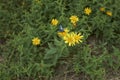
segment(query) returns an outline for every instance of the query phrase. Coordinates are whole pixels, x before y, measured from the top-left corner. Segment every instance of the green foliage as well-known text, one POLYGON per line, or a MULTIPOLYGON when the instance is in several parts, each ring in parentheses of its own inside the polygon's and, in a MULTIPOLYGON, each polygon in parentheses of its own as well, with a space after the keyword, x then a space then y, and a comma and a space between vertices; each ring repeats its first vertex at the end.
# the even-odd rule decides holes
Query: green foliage
POLYGON ((108 66, 112 68, 117 71, 119 69, 120 65, 119 61, 120 59, 120 50, 117 48, 113 47, 113 52, 108 54, 106 60, 106 62, 109 64, 105 64, 108 66))
POLYGON ((87 47, 83 47, 82 50, 77 53, 77 55, 75 55, 74 60, 74 68, 75 72, 80 73, 78 72, 82 72, 88 75, 89 75, 92 80, 103 80, 104 79, 105 71, 105 70, 102 64, 103 64, 103 62, 105 59, 105 55, 103 54, 99 56, 95 56, 90 54, 92 53, 90 48, 88 47, 90 46, 85 46, 87 47))
POLYGON ((54 44, 56 45, 52 45, 51 43, 48 44, 49 48, 50 49, 46 49, 46 54, 44 55, 44 59, 46 64, 49 64, 49 66, 55 66, 57 62, 60 57, 64 57, 67 56, 68 52, 68 50, 65 44, 62 42, 55 39, 54 41, 56 42, 54 44))
POLYGON ((106 80, 105 76, 109 68, 116 71, 120 69, 120 62, 119 64, 120 58, 120 30, 119 26, 120 16, 120 8, 119 6, 120 0, 109 0, 111 1, 103 0, 104 1, 96 0, 10 0, 8 1, 4 0, 0 0, 0 72, 0 80, 45 80, 43 79, 50 80, 55 73, 57 67, 62 60, 63 57, 69 63, 72 57, 72 66, 69 67, 74 69, 75 74, 83 73, 91 80, 106 80), (84 37, 81 43, 74 46, 68 46, 62 38, 58 36, 59 28, 60 24, 65 28, 69 28, 70 32, 74 32, 81 33, 84 37), (74 15, 80 19, 75 25, 72 24, 69 18, 74 15), (33 45, 32 40, 37 36, 41 41, 39 45, 33 45), (84 11, 85 7, 90 7, 92 11, 90 15, 86 15, 84 11), (51 24, 52 19, 57 19, 59 24, 55 25, 51 24), (98 9, 103 6, 106 9, 103 12, 98 9), (106 14, 107 11, 110 11, 112 13, 112 17, 106 14))

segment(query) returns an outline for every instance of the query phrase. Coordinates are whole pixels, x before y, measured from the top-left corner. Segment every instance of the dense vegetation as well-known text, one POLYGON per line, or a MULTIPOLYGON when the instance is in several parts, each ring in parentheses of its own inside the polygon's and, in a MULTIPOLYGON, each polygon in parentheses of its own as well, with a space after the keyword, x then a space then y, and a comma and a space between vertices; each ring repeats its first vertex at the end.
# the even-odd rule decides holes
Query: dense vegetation
POLYGON ((70 77, 76 75, 78 76, 79 80, 107 80, 110 72, 115 72, 119 71, 120 65, 120 7, 120 0, 0 0, 0 80, 77 80, 77 79, 70 77))

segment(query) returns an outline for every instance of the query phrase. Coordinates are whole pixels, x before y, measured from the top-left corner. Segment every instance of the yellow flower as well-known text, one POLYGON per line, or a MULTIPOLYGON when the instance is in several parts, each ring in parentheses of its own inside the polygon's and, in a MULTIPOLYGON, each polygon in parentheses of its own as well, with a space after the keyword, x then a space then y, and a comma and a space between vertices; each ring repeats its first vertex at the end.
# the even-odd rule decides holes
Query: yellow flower
POLYGON ((83 37, 80 33, 76 34, 78 33, 74 33, 74 36, 73 36, 75 40, 75 44, 76 43, 82 42, 83 37))
POLYGON ((112 12, 108 11, 106 13, 108 16, 112 16, 112 12))
POLYGON ((52 19, 51 24, 55 26, 58 24, 58 20, 56 19, 52 19))
POLYGON ((74 32, 72 32, 68 34, 63 38, 65 41, 65 43, 68 43, 68 46, 75 46, 73 45, 80 43, 78 42, 82 42, 83 37, 79 32, 78 34, 74 32))
POLYGON ((100 7, 100 11, 104 12, 105 10, 105 8, 104 7, 100 7))
POLYGON ((91 8, 87 7, 84 9, 84 13, 88 15, 90 15, 91 11, 92 12, 91 8))
POLYGON ((32 39, 32 44, 35 45, 39 45, 41 41, 38 37, 36 37, 32 39))
POLYGON ((66 27, 63 32, 58 32, 58 35, 61 37, 65 37, 68 33, 69 31, 66 27))
POLYGON ((76 16, 74 15, 70 17, 71 23, 75 24, 75 23, 79 21, 79 18, 76 16))
POLYGON ((74 46, 75 45, 75 41, 72 33, 70 34, 68 34, 63 38, 65 41, 66 44, 67 42, 68 46, 74 46))

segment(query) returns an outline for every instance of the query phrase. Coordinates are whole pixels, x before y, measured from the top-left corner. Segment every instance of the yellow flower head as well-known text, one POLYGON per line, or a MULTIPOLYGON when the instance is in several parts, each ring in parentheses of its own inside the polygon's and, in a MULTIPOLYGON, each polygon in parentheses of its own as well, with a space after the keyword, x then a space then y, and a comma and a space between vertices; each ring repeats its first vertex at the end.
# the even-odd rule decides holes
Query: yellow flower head
POLYGON ((104 12, 105 10, 105 8, 104 7, 100 7, 100 11, 104 12))
POLYGON ((73 32, 72 32, 68 34, 64 37, 65 43, 68 43, 68 46, 75 46, 73 45, 80 43, 78 42, 82 42, 83 37, 79 32, 78 34, 73 32))
POLYGON ((66 44, 67 42, 68 46, 74 46, 75 45, 75 41, 72 33, 69 34, 68 34, 63 38, 65 41, 66 44))
POLYGON ((108 11, 106 13, 108 16, 112 16, 112 12, 108 11))
POLYGON ((51 24, 55 26, 58 24, 58 20, 56 19, 52 19, 51 24))
POLYGON ((63 32, 58 32, 58 35, 61 37, 65 37, 68 33, 69 31, 66 27, 63 32))
POLYGON ((32 39, 32 44, 36 46, 40 44, 41 40, 37 37, 36 37, 32 39))
POLYGON ((90 15, 91 11, 92 12, 91 8, 87 7, 84 9, 84 13, 88 15, 90 15))
POLYGON ((73 36, 75 40, 75 44, 76 43, 82 42, 83 37, 80 33, 76 34, 78 33, 74 33, 74 36, 73 36))
POLYGON ((71 23, 75 24, 75 23, 79 21, 79 18, 78 17, 74 15, 75 16, 72 16, 70 17, 71 23))

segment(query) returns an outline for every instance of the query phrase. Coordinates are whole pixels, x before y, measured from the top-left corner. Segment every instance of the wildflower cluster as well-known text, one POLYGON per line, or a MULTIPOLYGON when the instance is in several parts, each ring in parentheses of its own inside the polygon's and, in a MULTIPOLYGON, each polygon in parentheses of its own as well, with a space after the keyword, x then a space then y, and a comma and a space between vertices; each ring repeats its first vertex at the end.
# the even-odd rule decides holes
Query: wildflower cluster
MULTIPOLYGON (((60 24, 60 31, 57 33, 59 37, 60 37, 64 40, 67 45, 68 43, 68 46, 74 46, 76 44, 80 44, 78 43, 82 42, 83 37, 80 33, 74 32, 69 32, 71 31, 67 28, 64 28, 64 30, 60 24)), ((74 15, 73 15, 69 18, 71 22, 75 27, 76 25, 76 24, 79 20, 78 16, 74 15)), ((56 19, 52 19, 51 22, 52 25, 54 26, 58 25, 58 22, 60 22, 56 19)))
POLYGON ((58 34, 61 38, 62 36, 63 41, 64 40, 67 45, 68 43, 68 46, 74 46, 76 44, 80 44, 78 43, 82 42, 82 40, 83 36, 79 33, 73 32, 69 32, 69 31, 66 27, 63 32, 58 32, 58 34))
POLYGON ((82 42, 83 36, 79 33, 73 32, 68 33, 65 37, 64 35, 63 40, 66 41, 64 42, 68 44, 68 46, 74 46, 76 44, 80 44, 78 43, 82 42))
POLYGON ((111 11, 107 11, 106 12, 105 7, 100 7, 100 11, 105 13, 106 15, 111 16, 112 16, 112 12, 111 11))
MULTIPOLYGON (((59 37, 63 37, 62 38, 65 42, 66 43, 70 46, 72 46, 81 42, 82 42, 82 40, 83 36, 79 33, 74 32, 70 32, 70 29, 69 31, 66 27, 63 31, 59 31, 58 33, 59 37)), ((79 21, 79 17, 75 15, 71 15, 73 16, 69 16, 71 17, 69 18, 71 22, 75 27, 78 21, 79 21)), ((98 9, 102 12, 106 13, 106 15, 111 16, 112 16, 112 12, 111 11, 107 11, 106 12, 105 7, 101 7, 98 9)), ((92 13, 92 9, 90 7, 86 7, 85 9, 84 7, 84 12, 86 15, 90 15, 92 13)), ((41 41, 38 37, 34 38, 32 41, 33 45, 39 45, 41 41)), ((54 17, 51 21, 51 25, 56 26, 58 25, 59 21, 55 18, 54 17)), ((40 0, 34 0, 38 2, 40 0)))

